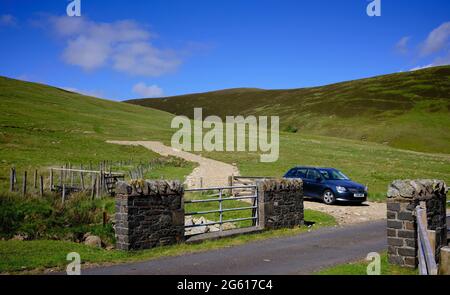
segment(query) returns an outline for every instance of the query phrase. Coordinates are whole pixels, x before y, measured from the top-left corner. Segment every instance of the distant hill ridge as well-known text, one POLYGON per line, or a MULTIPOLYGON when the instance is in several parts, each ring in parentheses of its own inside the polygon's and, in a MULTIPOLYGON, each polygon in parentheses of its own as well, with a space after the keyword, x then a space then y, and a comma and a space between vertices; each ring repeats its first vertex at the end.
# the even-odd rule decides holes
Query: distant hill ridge
POLYGON ((317 87, 282 90, 268 90, 249 88, 240 88, 162 98, 128 100, 128 103, 162 110, 178 115, 186 115, 192 118, 194 107, 201 107, 205 116, 210 115, 217 115, 223 118, 228 115, 279 115, 283 130, 302 133, 322 135, 384 143, 395 147, 419 151, 441 153, 450 153, 450 66, 442 66, 415 71, 399 73, 317 87))

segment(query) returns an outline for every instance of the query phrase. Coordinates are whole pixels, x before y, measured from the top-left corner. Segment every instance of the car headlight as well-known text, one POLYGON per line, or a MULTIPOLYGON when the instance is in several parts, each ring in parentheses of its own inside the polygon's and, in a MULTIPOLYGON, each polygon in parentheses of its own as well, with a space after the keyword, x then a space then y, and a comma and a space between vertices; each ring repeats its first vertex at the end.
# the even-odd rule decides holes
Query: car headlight
POLYGON ((344 187, 340 186, 336 186, 336 189, 338 193, 344 193, 348 190, 344 187))

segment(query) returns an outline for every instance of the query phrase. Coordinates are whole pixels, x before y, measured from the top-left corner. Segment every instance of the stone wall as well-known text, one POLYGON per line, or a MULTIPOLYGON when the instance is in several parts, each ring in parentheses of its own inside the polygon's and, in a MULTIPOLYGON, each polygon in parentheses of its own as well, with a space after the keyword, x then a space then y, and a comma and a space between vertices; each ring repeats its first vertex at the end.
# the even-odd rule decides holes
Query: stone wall
POLYGON ((301 180, 286 180, 282 179, 278 180, 272 179, 258 182, 258 201, 260 206, 258 211, 259 217, 259 226, 263 228, 271 229, 286 228, 290 228, 304 223, 303 190, 303 184, 301 180))
POLYGON ((390 263, 413 268, 417 267, 418 263, 417 226, 415 216, 415 208, 423 201, 426 205, 427 216, 428 222, 428 230, 436 230, 436 259, 438 262, 439 256, 439 249, 446 244, 447 235, 446 218, 446 186, 443 181, 435 180, 395 180, 389 187, 387 195, 387 229, 388 251, 388 259, 390 263))
POLYGON ((181 182, 171 181, 143 181, 139 182, 134 182, 130 185, 125 182, 118 182, 116 192, 116 213, 115 217, 116 243, 117 248, 123 250, 134 250, 151 248, 156 246, 172 244, 180 242, 184 240, 184 207, 183 200, 184 190, 181 182))

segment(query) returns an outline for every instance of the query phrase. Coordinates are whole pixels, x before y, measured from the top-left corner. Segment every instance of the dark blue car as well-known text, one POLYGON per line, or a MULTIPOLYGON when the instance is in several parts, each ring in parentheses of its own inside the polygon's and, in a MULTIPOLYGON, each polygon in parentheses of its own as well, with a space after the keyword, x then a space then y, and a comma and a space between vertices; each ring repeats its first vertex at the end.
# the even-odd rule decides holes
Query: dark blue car
POLYGON ((308 197, 318 198, 327 204, 332 205, 338 201, 355 202, 361 203, 367 200, 367 187, 361 184, 354 182, 343 173, 337 169, 331 168, 303 167, 301 166, 290 169, 284 176, 284 178, 293 178, 302 179, 303 183, 304 195, 308 197))

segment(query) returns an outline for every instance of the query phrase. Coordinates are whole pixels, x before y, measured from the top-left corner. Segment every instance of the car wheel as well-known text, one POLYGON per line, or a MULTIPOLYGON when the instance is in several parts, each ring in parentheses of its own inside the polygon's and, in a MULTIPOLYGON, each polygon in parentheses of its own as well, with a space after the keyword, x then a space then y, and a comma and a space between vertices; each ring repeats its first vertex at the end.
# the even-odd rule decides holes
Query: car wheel
POLYGON ((330 190, 325 190, 322 198, 325 204, 326 203, 328 205, 333 205, 336 201, 336 199, 334 193, 330 190))

